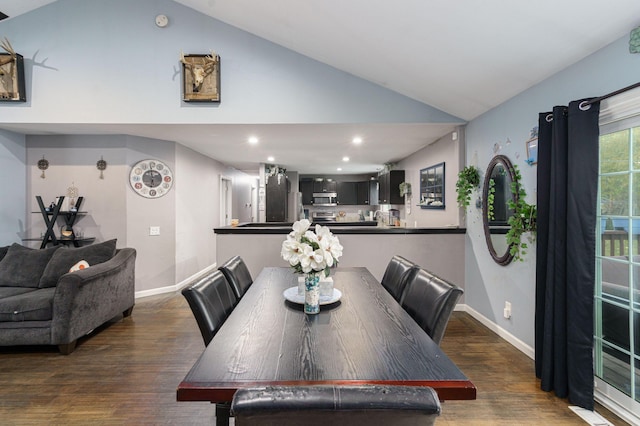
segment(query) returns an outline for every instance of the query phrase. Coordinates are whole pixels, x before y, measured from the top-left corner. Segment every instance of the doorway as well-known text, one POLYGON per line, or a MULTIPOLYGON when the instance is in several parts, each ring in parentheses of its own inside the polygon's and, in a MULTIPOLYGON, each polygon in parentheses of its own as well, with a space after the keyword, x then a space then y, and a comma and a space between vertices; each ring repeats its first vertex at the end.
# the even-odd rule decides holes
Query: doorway
POLYGON ((221 175, 220 176, 220 226, 231 226, 232 210, 232 195, 233 183, 231 178, 221 175))

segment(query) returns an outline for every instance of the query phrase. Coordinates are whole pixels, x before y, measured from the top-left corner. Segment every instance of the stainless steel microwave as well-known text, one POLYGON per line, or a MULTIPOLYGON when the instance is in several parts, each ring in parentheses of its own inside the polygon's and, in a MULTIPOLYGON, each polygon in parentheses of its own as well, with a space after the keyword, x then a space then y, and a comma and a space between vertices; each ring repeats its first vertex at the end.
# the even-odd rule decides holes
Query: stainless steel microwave
POLYGON ((337 206, 337 192, 322 192, 320 193, 313 193, 313 206, 337 206))

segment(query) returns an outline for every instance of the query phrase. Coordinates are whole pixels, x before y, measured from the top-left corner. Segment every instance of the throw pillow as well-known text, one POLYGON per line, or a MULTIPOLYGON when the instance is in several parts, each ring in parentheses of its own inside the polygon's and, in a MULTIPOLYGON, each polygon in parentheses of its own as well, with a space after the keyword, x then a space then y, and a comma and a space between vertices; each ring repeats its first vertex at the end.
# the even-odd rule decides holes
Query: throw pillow
POLYGON ((42 274, 53 255, 58 250, 59 246, 55 246, 47 249, 32 249, 15 243, 9 247, 6 254, 0 263, 0 286, 17 287, 30 287, 37 288, 42 274))
POLYGON ((0 247, 0 261, 4 258, 9 248, 9 246, 4 246, 6 247, 0 247))
POLYGON ((85 260, 81 260, 70 268, 69 272, 74 272, 88 268, 90 265, 85 260))
POLYGON ((86 260, 90 265, 94 265, 108 261, 114 256, 116 249, 116 239, 79 248, 68 248, 62 249, 55 253, 47 265, 40 279, 39 287, 42 288, 56 286, 59 278, 70 270, 72 266, 82 260, 86 260))

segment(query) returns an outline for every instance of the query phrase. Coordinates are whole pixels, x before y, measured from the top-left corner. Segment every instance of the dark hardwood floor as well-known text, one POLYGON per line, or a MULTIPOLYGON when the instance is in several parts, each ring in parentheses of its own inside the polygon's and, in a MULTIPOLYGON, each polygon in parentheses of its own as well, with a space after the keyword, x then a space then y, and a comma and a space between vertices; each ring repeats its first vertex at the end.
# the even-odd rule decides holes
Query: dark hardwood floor
MULTIPOLYGON (((206 403, 176 401, 176 388, 204 348, 201 336, 187 304, 180 293, 138 299, 132 316, 105 326, 80 341, 76 350, 68 356, 60 355, 54 347, 0 347, 0 424, 5 425, 164 425, 212 425, 215 411, 213 405, 206 403)), ((442 414, 436 423, 442 425, 582 425, 587 424, 567 408, 569 403, 539 389, 539 383, 535 377, 533 361, 465 313, 454 312, 442 344, 443 349, 476 385, 478 398, 474 401, 447 401, 442 404, 442 414)), ((599 405, 597 411, 615 425, 626 424, 599 405)))

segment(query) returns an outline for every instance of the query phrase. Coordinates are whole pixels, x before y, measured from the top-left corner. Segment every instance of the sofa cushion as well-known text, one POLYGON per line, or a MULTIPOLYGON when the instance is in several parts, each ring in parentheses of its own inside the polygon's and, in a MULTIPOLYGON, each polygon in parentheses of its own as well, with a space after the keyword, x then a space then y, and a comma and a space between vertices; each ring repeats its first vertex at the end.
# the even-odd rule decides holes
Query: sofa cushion
POLYGON ((58 250, 58 246, 46 249, 31 249, 15 243, 9 247, 6 256, 0 262, 0 286, 17 287, 38 287, 43 272, 54 253, 58 250))
POLYGON ((9 248, 9 246, 3 246, 5 247, 0 247, 0 261, 4 258, 9 248))
POLYGON ((116 247, 116 239, 112 239, 104 242, 79 248, 63 248, 54 253, 46 267, 39 282, 39 288, 52 287, 56 285, 60 277, 69 272, 71 267, 83 259, 91 266, 108 261, 115 255, 116 247))
POLYGON ((20 294, 18 294, 0 299, 0 322, 4 322, 11 321, 15 322, 26 321, 42 321, 51 320, 53 311, 52 307, 55 288, 49 288, 47 289, 36 289, 20 294))

